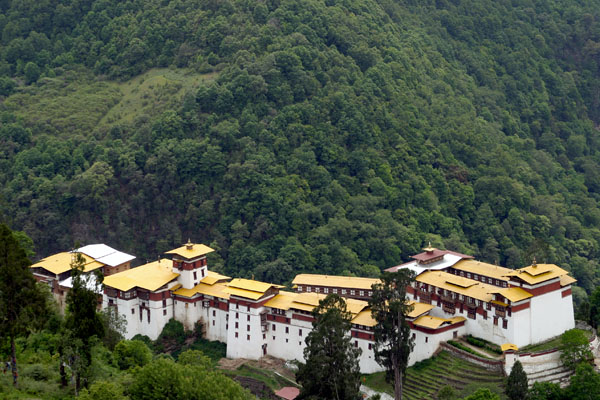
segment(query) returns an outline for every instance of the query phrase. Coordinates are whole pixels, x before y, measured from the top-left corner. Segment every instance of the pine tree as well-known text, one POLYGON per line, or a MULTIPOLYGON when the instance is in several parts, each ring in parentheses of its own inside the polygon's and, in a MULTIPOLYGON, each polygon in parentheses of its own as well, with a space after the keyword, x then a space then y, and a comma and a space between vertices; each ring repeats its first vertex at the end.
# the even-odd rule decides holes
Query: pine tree
POLYGON ((361 354, 361 350, 353 346, 350 335, 351 321, 351 314, 347 311, 345 300, 335 294, 331 294, 321 301, 313 311, 313 329, 307 336, 304 352, 305 364, 301 364, 295 378, 303 386, 298 399, 305 399, 316 398, 320 399, 353 400, 358 399, 360 384, 360 372, 358 358, 361 354))
POLYGON ((402 399, 402 387, 404 379, 404 374, 407 367, 410 353, 414 345, 409 326, 406 320, 406 315, 413 309, 408 303, 406 295, 406 288, 414 278, 414 273, 407 269, 401 269, 394 273, 384 273, 381 278, 382 283, 373 285, 373 295, 369 303, 373 317, 377 323, 374 329, 374 352, 376 361, 386 369, 386 380, 394 382, 394 395, 396 400, 402 399))
POLYGON ((30 264, 25 252, 21 247, 17 239, 6 225, 0 223, 0 334, 9 338, 11 350, 11 368, 13 376, 13 385, 17 384, 18 375, 15 344, 15 338, 33 328, 42 321, 47 314, 46 310, 47 304, 44 294, 38 286, 29 268, 30 264))
POLYGON ((87 384, 86 374, 92 361, 92 354, 91 349, 95 340, 103 338, 105 332, 102 319, 97 310, 98 296, 95 291, 91 289, 92 275, 84 272, 85 261, 81 253, 73 253, 73 261, 71 266, 72 274, 72 286, 67 295, 67 306, 66 327, 71 339, 70 346, 66 349, 72 364, 72 369, 75 373, 76 393, 81 388, 81 377, 87 384))
POLYGON ((521 363, 517 360, 513 366, 510 374, 507 380, 506 393, 510 400, 525 400, 528 396, 528 381, 527 376, 523 368, 521 363))

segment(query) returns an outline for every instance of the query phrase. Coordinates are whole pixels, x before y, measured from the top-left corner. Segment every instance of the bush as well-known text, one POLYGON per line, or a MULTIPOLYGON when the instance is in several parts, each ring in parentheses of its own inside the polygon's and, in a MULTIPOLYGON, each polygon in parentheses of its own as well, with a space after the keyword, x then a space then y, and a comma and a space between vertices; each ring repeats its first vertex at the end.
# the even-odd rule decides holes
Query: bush
POLYGON ((52 375, 50 371, 49 371, 47 367, 41 364, 31 364, 33 365, 28 365, 22 368, 21 375, 25 377, 28 377, 36 381, 45 381, 49 380, 52 375))
POLYGON ((122 340, 115 346, 114 357, 118 365, 121 370, 126 370, 136 366, 143 366, 149 363, 152 359, 152 352, 144 342, 137 340, 122 340))

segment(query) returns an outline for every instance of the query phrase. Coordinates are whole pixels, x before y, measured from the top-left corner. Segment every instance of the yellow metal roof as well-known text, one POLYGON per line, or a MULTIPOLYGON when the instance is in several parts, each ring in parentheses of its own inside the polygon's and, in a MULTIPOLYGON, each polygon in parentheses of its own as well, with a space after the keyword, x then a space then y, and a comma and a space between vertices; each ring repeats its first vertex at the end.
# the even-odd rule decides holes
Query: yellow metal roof
POLYGON ((535 264, 537 265, 532 265, 519 269, 521 272, 525 272, 533 276, 537 276, 544 273, 551 272, 556 266, 552 264, 535 264))
POLYGON ((461 277, 453 274, 449 274, 446 278, 446 283, 461 287, 462 288, 468 288, 477 284, 478 282, 474 280, 461 277))
POLYGON ((169 288, 169 290, 174 291, 175 291, 183 286, 182 285, 182 284, 179 283, 169 288))
POLYGON ((491 303, 495 304, 505 307, 509 306, 507 305, 509 304, 500 301, 494 300, 492 300, 491 303))
POLYGON ((196 244, 187 242, 189 243, 177 248, 169 251, 164 254, 172 254, 181 256, 187 259, 191 259, 202 256, 214 251, 213 249, 203 244, 196 244))
MULTIPOLYGON (((457 276, 441 271, 427 271, 422 273, 415 278, 417 282, 425 283, 433 286, 476 299, 488 302, 493 298, 491 294, 497 287, 472 280, 470 280, 475 283, 468 287, 463 287, 453 284, 447 282, 457 282, 454 280, 457 276)), ((460 278, 462 279, 469 280, 467 278, 460 278)))
MULTIPOLYGON (((45 269, 50 272, 58 275, 71 269, 71 263, 73 259, 73 253, 69 252, 62 252, 57 254, 47 257, 30 266, 30 268, 40 267, 45 269)), ((85 261, 84 271, 87 272, 97 269, 105 265, 96 261, 92 258, 82 253, 79 253, 85 261)))
POLYGON ((553 264, 539 264, 536 266, 530 266, 513 271, 506 275, 517 277, 529 284, 534 285, 569 274, 567 271, 553 264))
POLYGON ((212 285, 220 281, 223 281, 231 279, 231 277, 225 276, 215 272, 211 271, 207 271, 207 275, 199 282, 209 285, 212 285))
POLYGON ((411 318, 415 318, 427 312, 436 307, 434 305, 423 303, 412 301, 408 303, 413 306, 413 310, 409 313, 408 312, 407 317, 411 318))
POLYGON ((224 299, 229 299, 229 294, 224 291, 227 288, 225 284, 217 283, 212 285, 208 285, 203 283, 199 283, 193 289, 188 289, 180 288, 173 293, 176 295, 191 298, 198 294, 207 295, 224 299))
POLYGON ((196 286, 196 290, 200 293, 204 295, 208 295, 224 299, 229 299, 229 294, 225 292, 226 287, 227 288, 226 284, 218 283, 212 285, 208 285, 200 283, 196 286))
POLYGON ((349 277, 312 274, 298 274, 292 282, 295 285, 324 286, 350 288, 362 290, 370 290, 373 284, 380 283, 381 281, 375 278, 349 277))
POLYGON ((449 325, 455 324, 459 322, 465 321, 467 319, 464 317, 455 317, 448 319, 441 318, 428 315, 423 315, 414 321, 413 324, 419 326, 432 329, 436 329, 445 324, 451 324, 449 325))
POLYGON ((180 288, 172 293, 175 295, 180 296, 191 298, 198 294, 197 289, 196 291, 195 287, 191 289, 180 288))
POLYGON ((533 295, 519 287, 512 287, 508 288, 498 289, 495 293, 497 293, 508 299, 509 301, 513 302, 517 302, 528 298, 533 297, 533 295))
POLYGON ((177 278, 180 274, 172 272, 172 262, 167 259, 162 259, 109 276, 105 278, 103 284, 110 287, 123 291, 127 291, 135 287, 137 287, 153 291, 177 278))
POLYGON ((497 279, 504 281, 509 279, 505 276, 509 273, 513 271, 513 270, 495 265, 490 264, 470 259, 462 259, 452 267, 458 270, 480 275, 497 279))
POLYGON ((260 292, 261 294, 265 292, 272 287, 279 288, 283 288, 284 286, 252 280, 240 278, 237 278, 228 283, 229 288, 235 288, 249 291, 260 292))
POLYGON ((367 326, 371 327, 377 325, 376 321, 372 318, 371 311, 369 310, 364 310, 366 311, 362 311, 358 314, 356 316, 351 322, 353 324, 367 326))
POLYGON ((560 277, 560 283, 561 287, 563 287, 574 283, 578 281, 574 278, 568 275, 563 275, 561 276, 560 277))
POLYGON ((294 301, 298 294, 291 292, 284 291, 280 291, 277 295, 265 303, 265 306, 268 307, 275 308, 283 310, 288 310, 294 301))
POLYGON ((505 343, 500 346, 502 351, 504 352, 508 350, 511 350, 518 351, 518 347, 514 344, 509 343, 505 343))
POLYGON ((225 293, 226 293, 240 297, 248 298, 254 300, 261 298, 264 294, 263 292, 258 292, 229 286, 224 289, 225 293))

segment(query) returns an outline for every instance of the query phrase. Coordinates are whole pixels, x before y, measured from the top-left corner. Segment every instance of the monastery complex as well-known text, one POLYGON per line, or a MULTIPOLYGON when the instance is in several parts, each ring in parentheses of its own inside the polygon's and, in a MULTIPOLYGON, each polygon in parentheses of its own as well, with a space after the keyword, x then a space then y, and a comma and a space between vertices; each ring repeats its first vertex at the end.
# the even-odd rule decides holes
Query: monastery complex
MULTIPOLYGON (((288 360, 302 360, 306 336, 312 329, 312 311, 325 296, 333 292, 345 298, 348 310, 353 315, 351 335, 355 346, 362 349, 360 361, 361 372, 368 373, 383 370, 375 361, 373 351, 373 321, 367 304, 377 279, 305 274, 297 275, 293 281, 295 291, 285 291, 282 285, 224 276, 208 269, 206 255, 214 250, 204 245, 189 243, 165 253, 165 258, 131 269, 130 262, 134 257, 103 245, 91 245, 75 250, 84 256, 86 273, 100 268, 104 275, 102 307, 114 307, 127 320, 126 339, 141 333, 155 340, 171 317, 181 322, 189 329, 199 326, 205 338, 227 343, 227 357, 256 359, 268 355, 288 360)), ((441 342, 469 334, 502 345, 512 344, 519 347, 540 342, 561 334, 574 326, 571 286, 575 281, 566 271, 553 264, 533 264, 524 268, 513 270, 477 261, 467 255, 429 247, 412 257, 412 261, 386 270, 392 272, 405 267, 415 272, 417 278, 407 290, 413 309, 408 316, 415 344, 409 364, 431 357, 441 342)), ((71 253, 58 253, 31 266, 37 280, 47 282, 61 305, 69 286, 71 253)))

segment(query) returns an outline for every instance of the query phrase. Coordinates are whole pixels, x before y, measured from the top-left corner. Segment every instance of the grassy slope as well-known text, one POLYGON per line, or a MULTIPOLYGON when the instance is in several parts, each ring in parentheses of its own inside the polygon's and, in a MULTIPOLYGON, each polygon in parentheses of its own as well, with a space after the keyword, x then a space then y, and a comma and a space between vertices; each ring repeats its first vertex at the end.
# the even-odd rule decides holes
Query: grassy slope
POLYGON ((186 92, 194 91, 200 82, 215 79, 215 74, 197 74, 184 69, 173 69, 163 68, 150 70, 145 73, 123 82, 98 80, 88 72, 83 70, 66 71, 63 75, 53 78, 44 78, 35 86, 29 86, 7 98, 4 104, 31 127, 34 133, 51 133, 69 137, 78 134, 86 136, 91 133, 107 130, 114 125, 134 123, 137 117, 144 115, 157 115, 168 108, 180 104, 186 92))
MULTIPOLYGON (((504 392, 504 379, 502 375, 490 372, 477 365, 468 362, 453 356, 449 353, 444 351, 437 356, 408 368, 406 381, 404 385, 404 398, 410 400, 433 399, 440 389, 449 384, 464 397, 480 387, 486 387, 502 396, 504 392)), ((376 373, 365 376, 365 385, 377 391, 393 394, 393 389, 391 385, 385 382, 385 373, 376 373)))

